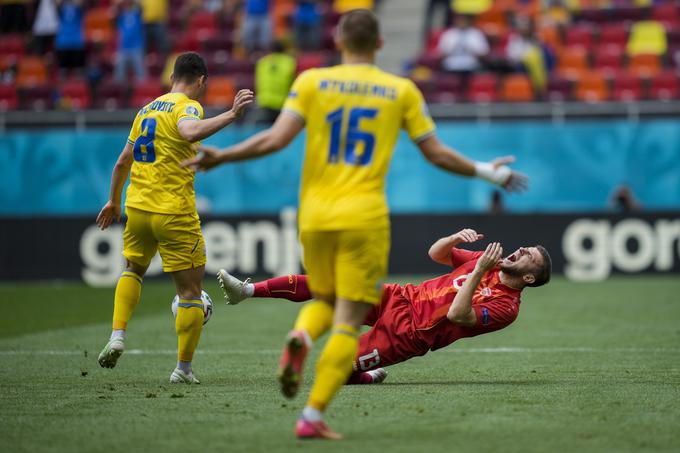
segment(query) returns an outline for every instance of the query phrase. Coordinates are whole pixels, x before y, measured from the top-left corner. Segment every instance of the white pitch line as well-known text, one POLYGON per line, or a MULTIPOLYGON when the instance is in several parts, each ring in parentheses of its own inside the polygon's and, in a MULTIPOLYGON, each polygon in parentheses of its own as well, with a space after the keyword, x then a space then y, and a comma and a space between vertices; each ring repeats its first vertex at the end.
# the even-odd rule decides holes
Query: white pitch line
MULTIPOLYGON (((680 348, 603 348, 581 347, 551 347, 537 348, 515 347, 498 347, 496 348, 449 348, 444 351, 448 353, 680 353, 680 348)), ((0 350, 0 356, 40 355, 53 356, 70 356, 83 355, 85 350, 32 350, 0 350)), ((195 353, 202 355, 272 355, 279 354, 281 350, 267 349, 251 350, 235 349, 213 350, 199 350, 195 353)), ((175 355, 177 350, 157 350, 127 349, 125 355, 175 355)), ((88 354, 96 354, 96 351, 89 351, 88 354)))

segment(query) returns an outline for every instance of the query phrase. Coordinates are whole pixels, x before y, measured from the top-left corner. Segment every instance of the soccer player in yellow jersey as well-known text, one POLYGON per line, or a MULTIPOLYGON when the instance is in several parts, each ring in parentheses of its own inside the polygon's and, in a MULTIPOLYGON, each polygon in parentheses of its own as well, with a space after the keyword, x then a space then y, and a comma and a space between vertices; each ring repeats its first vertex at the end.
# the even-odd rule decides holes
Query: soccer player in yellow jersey
POLYGON ((475 163, 441 143, 435 135, 435 126, 427 111, 422 95, 411 81, 386 73, 374 65, 375 55, 381 44, 377 17, 369 10, 354 10, 342 16, 338 29, 337 45, 342 54, 342 64, 334 67, 314 69, 303 72, 294 83, 282 113, 271 128, 223 151, 205 146, 202 154, 183 163, 199 170, 206 170, 221 163, 256 158, 283 149, 306 126, 306 150, 300 194, 299 231, 309 285, 315 299, 301 310, 293 331, 288 335, 279 371, 279 379, 284 395, 293 397, 300 386, 303 361, 312 342, 328 331, 333 331, 317 363, 315 380, 309 398, 296 426, 297 437, 340 438, 322 422, 322 414, 334 396, 348 379, 356 353, 358 329, 369 311, 380 302, 382 282, 386 275, 390 242, 390 229, 385 190, 385 178, 400 128, 405 129, 427 159, 442 169, 466 176, 479 176, 510 190, 521 189, 526 185, 526 177, 509 169, 505 164, 512 160, 504 157, 491 163, 475 163))
POLYGON ((197 101, 204 93, 207 82, 207 68, 202 58, 197 53, 186 53, 179 56, 174 66, 172 90, 140 109, 135 119, 126 144, 113 170, 111 181, 110 198, 97 217, 97 225, 103 230, 121 217, 121 192, 130 173, 130 179, 126 199, 127 222, 124 233, 124 254, 127 263, 115 289, 112 336, 97 359, 102 367, 113 368, 124 350, 125 332, 133 311, 140 299, 142 279, 154 255, 159 251, 162 259, 164 271, 172 275, 180 299, 176 319, 176 332, 178 336, 178 363, 170 378, 172 383, 199 383, 192 373, 191 362, 200 337, 204 314, 201 298, 206 252, 195 204, 194 172, 180 166, 182 160, 195 156, 198 142, 230 124, 253 98, 252 91, 240 90, 231 110, 209 119, 203 119, 203 108, 197 101))

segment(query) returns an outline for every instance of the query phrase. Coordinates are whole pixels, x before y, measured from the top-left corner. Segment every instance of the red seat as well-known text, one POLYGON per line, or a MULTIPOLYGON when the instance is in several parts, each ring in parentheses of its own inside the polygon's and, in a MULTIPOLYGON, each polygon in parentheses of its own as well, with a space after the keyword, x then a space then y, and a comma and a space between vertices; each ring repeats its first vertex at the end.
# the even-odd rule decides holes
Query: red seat
POLYGON ((61 86, 61 99, 62 107, 70 108, 74 110, 88 109, 91 105, 91 99, 89 87, 85 81, 81 79, 71 79, 64 82, 61 86))
POLYGON ((615 46, 622 49, 625 48, 628 37, 628 32, 625 26, 621 24, 607 24, 601 26, 599 42, 600 46, 615 46))
POLYGON ((41 111, 53 108, 53 95, 51 87, 47 85, 43 85, 41 86, 35 86, 23 88, 20 90, 21 108, 30 110, 41 111))
POLYGON ((593 41, 592 36, 592 30, 590 26, 584 25, 571 26, 567 31, 566 34, 565 44, 568 46, 581 46, 587 48, 591 46, 593 41))
POLYGON ((214 14, 208 11, 199 11, 194 13, 189 20, 188 27, 190 29, 201 29, 208 30, 211 32, 217 31, 217 22, 214 14))
POLYGON ((623 54, 622 50, 615 47, 600 47, 595 51, 593 68, 602 72, 607 78, 611 78, 623 68, 623 54))
POLYGON ((671 3, 663 3, 654 5, 652 10, 651 19, 655 20, 662 23, 667 29, 672 28, 676 26, 680 23, 680 17, 679 8, 676 2, 671 3))
POLYGON ((639 78, 629 74, 621 73, 614 80, 614 85, 612 93, 612 99, 619 101, 630 102, 640 100, 642 97, 642 88, 639 78))
POLYGON ((654 76, 650 81, 649 96, 653 99, 666 101, 668 100, 677 99, 680 93, 680 89, 677 75, 671 71, 665 71, 654 76))
POLYGON ((434 98, 439 102, 447 102, 449 103, 458 101, 463 98, 462 85, 460 77, 456 75, 443 73, 445 74, 439 74, 433 79, 434 85, 434 98))
POLYGON ((571 99, 571 83, 565 78, 554 77, 549 80, 547 86, 547 96, 550 101, 567 101, 571 99))
POLYGON ((13 85, 5 83, 0 83, 0 111, 4 111, 16 109, 19 103, 17 94, 16 89, 13 85))
POLYGON ((130 103, 133 108, 139 108, 149 103, 158 97, 162 95, 162 89, 160 85, 157 81, 142 81, 144 82, 139 82, 135 85, 130 103))
POLYGON ((24 54, 25 47, 24 38, 20 35, 3 35, 0 39, 0 70, 3 70, 15 64, 24 54))
POLYGON ((441 68, 441 62, 442 58, 438 53, 434 52, 430 52, 428 53, 424 53, 418 56, 415 62, 415 66, 424 66, 432 70, 436 71, 441 68))
POLYGON ((468 99, 472 102, 482 103, 495 102, 498 98, 497 87, 498 83, 498 79, 495 75, 489 74, 476 74, 471 78, 468 89, 468 99))
POLYGON ((297 60, 297 67, 296 71, 298 74, 308 69, 326 66, 327 64, 327 56, 325 52, 307 52, 298 55, 297 60))
POLYGON ((427 52, 435 51, 438 47, 441 36, 444 33, 445 29, 436 29, 430 31, 427 36, 426 49, 427 52))
POLYGON ((101 83, 96 92, 96 96, 94 100, 94 105, 96 108, 100 108, 108 110, 113 110, 127 107, 127 89, 122 85, 110 80, 106 80, 101 83))

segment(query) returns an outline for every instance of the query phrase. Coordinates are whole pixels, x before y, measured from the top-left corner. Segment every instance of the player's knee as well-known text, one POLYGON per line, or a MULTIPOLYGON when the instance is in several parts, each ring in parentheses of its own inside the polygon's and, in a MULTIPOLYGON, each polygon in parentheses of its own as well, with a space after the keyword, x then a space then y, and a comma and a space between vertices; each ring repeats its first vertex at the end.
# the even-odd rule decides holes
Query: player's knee
POLYGON ((144 277, 145 273, 148 268, 148 265, 143 265, 136 263, 133 262, 129 260, 126 260, 126 271, 132 272, 139 276, 140 277, 144 277))

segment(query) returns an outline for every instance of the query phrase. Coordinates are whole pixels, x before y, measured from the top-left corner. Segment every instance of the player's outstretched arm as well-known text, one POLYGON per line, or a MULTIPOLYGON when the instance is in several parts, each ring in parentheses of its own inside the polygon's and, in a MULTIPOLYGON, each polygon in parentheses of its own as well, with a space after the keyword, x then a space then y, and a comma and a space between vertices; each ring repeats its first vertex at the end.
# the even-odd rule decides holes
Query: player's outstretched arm
POLYGON ((417 143, 422 154, 433 164, 447 171, 465 176, 477 176, 487 181, 502 187, 509 191, 524 191, 528 186, 528 177, 521 173, 511 170, 507 165, 514 162, 514 157, 510 156, 498 158, 490 162, 474 162, 458 152, 442 143, 434 134, 417 143))
POLYGON ((472 308, 472 297, 480 282, 484 274, 495 266, 501 258, 503 250, 499 242, 495 242, 488 245, 484 253, 477 262, 474 271, 468 275, 466 280, 458 291, 447 313, 447 317, 452 323, 465 326, 471 326, 475 325, 477 318, 475 311, 472 308))
POLYGON ((202 146, 198 155, 194 158, 183 161, 181 166, 191 168, 197 171, 206 171, 224 163, 248 160, 262 157, 285 148, 304 128, 304 122, 296 116, 284 111, 279 116, 271 128, 257 134, 242 142, 223 150, 212 147, 202 146))
POLYGON ((239 91, 236 95, 232 109, 214 117, 202 120, 188 121, 183 121, 178 124, 178 132, 184 139, 192 143, 198 141, 205 139, 230 124, 239 117, 247 105, 253 102, 254 95, 251 90, 244 89, 239 91))
POLYGON ((472 243, 483 238, 484 234, 478 234, 474 229, 464 229, 456 233, 439 239, 434 243, 433 243, 428 252, 429 255, 432 260, 438 263, 446 265, 451 265, 452 260, 451 253, 451 249, 462 243, 472 243))
POLYGON ((110 192, 109 199, 98 215, 95 223, 103 230, 109 227, 113 221, 119 222, 122 211, 121 201, 122 195, 122 190, 127 179, 133 162, 133 146, 128 142, 120 155, 114 167, 111 178, 110 192))

